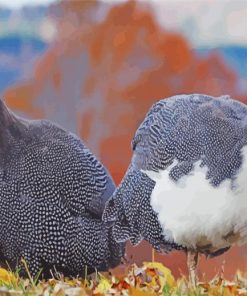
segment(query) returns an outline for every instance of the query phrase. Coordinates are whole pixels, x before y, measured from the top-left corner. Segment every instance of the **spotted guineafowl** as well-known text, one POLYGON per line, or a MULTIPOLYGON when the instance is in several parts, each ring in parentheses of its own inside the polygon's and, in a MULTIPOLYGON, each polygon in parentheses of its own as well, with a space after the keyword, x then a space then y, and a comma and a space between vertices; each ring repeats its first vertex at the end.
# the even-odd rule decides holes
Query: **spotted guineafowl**
POLYGON ((1 211, 0 220, 0 259, 2 263, 7 262, 11 268, 20 267, 21 273, 25 274, 25 269, 21 259, 25 260, 30 272, 33 276, 43 270, 43 275, 48 277, 50 269, 72 276, 81 275, 84 271, 105 270, 118 264, 124 252, 124 244, 117 244, 112 237, 112 229, 109 223, 102 223, 102 215, 105 203, 114 191, 115 186, 108 172, 83 143, 79 138, 47 120, 39 120, 31 121, 20 118, 10 111, 0 99, 0 207, 1 211))
POLYGON ((122 242, 130 239, 133 244, 137 244, 143 239, 147 240, 157 250, 166 252, 175 249, 186 251, 191 284, 196 285, 196 269, 199 252, 211 257, 219 255, 227 250, 234 244, 246 243, 247 237, 247 109, 245 105, 226 96, 215 98, 207 95, 195 94, 193 95, 179 95, 160 101, 153 105, 143 122, 138 129, 132 142, 133 152, 132 161, 124 178, 112 197, 107 203, 103 217, 104 221, 114 221, 113 235, 117 242, 122 242))

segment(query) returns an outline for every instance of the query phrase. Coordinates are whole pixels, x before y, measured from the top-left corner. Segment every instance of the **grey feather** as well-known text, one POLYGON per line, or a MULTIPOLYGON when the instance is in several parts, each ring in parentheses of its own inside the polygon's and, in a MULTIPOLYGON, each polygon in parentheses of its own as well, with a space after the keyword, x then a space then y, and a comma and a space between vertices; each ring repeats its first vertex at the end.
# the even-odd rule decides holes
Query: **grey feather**
MULTIPOLYGON (((217 187, 226 179, 231 180, 233 188, 235 179, 242 164, 241 150, 247 143, 247 106, 226 96, 216 98, 206 95, 195 94, 191 95, 181 95, 162 100, 153 105, 137 130, 132 142, 133 154, 130 166, 124 178, 112 197, 108 202, 103 217, 105 221, 114 220, 116 226, 123 224, 122 216, 126 217, 124 224, 129 226, 129 236, 123 236, 123 241, 127 238, 136 242, 135 237, 146 239, 158 250, 184 249, 184 247, 176 244, 176 241, 170 241, 171 235, 167 232, 162 230, 156 213, 150 204, 151 194, 156 183, 143 172, 148 171, 158 172, 173 164, 169 176, 172 181, 176 183, 184 176, 193 172, 195 163, 199 161, 201 166, 207 166, 208 171, 206 177, 211 186, 217 187), (114 205, 115 219, 112 210, 110 210, 111 205, 114 205)), ((116 239, 120 241, 119 231, 116 239)), ((221 254, 220 250, 215 254, 221 254)))
POLYGON ((0 241, 1 261, 7 261, 13 269, 20 264, 20 258, 24 257, 30 269, 31 274, 35 275, 42 267, 45 274, 49 273, 49 269, 54 267, 66 275, 74 275, 83 274, 87 265, 89 271, 94 269, 105 270, 118 264, 124 253, 124 244, 117 244, 112 238, 112 227, 102 221, 102 215, 106 202, 113 193, 115 186, 108 172, 79 138, 50 122, 42 120, 30 121, 19 118, 7 109, 2 101, 0 107, 0 132, 2 141, 0 147, 1 160, 0 165, 0 199, 1 203, 0 230, 0 241))

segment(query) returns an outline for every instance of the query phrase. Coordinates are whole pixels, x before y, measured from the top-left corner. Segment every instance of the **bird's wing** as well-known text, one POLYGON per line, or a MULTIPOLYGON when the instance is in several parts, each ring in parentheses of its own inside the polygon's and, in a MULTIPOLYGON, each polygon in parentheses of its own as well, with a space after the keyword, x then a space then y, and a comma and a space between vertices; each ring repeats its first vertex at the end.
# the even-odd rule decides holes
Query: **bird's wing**
POLYGON ((137 130, 135 135, 132 141, 132 145, 133 153, 132 164, 137 168, 141 170, 151 170, 156 172, 170 164, 174 158, 175 154, 174 147, 168 144, 169 139, 172 129, 174 125, 174 121, 175 113, 174 115, 173 105, 168 102, 165 100, 161 100, 152 106, 141 125, 137 130))
POLYGON ((152 171, 157 172, 165 169, 176 160, 176 164, 170 171, 169 176, 175 181, 192 171, 195 163, 199 161, 201 166, 207 166, 207 177, 213 185, 218 185, 226 178, 232 178, 239 168, 241 164, 241 149, 246 143, 246 132, 247 110, 246 106, 227 97, 215 98, 204 95, 181 95, 162 100, 153 105, 142 123, 138 129, 132 142, 133 152, 132 164, 137 168, 143 171, 152 171))
MULTIPOLYGON (((169 135, 173 114, 171 109, 166 107, 167 101, 163 100, 154 105, 150 110, 145 119, 137 131, 132 143, 134 152, 132 161, 121 183, 118 187, 113 196, 107 203, 102 219, 106 222, 114 221, 113 232, 116 241, 125 241, 130 239, 132 244, 136 245, 145 237, 155 248, 159 249, 160 241, 166 242, 156 214, 154 212, 150 204, 150 198, 155 182, 151 179, 143 171, 150 170, 157 171, 171 162, 175 154, 168 151, 165 155, 163 150, 166 137, 169 135), (163 120, 167 122, 167 130, 161 130, 163 120), (164 109, 165 120, 162 117, 164 109)), ((166 249, 171 245, 168 242, 166 249)))
MULTIPOLYGON (((105 204, 112 194, 115 188, 115 186, 109 174, 102 164, 97 159, 93 153, 87 148, 81 140, 73 134, 65 131, 52 123, 46 121, 42 121, 42 131, 32 149, 31 154, 36 162, 36 167, 41 175, 40 184, 47 187, 47 192, 55 191, 59 198, 56 199, 54 194, 54 202, 57 200, 63 203, 73 215, 77 216, 88 215, 91 217, 101 219, 105 204)), ((40 122, 37 126, 37 133, 40 133, 40 122)), ((37 182, 37 177, 35 177, 34 182, 37 182)), ((31 182, 29 177, 29 183, 31 182)))
POLYGON ((68 165, 70 162, 70 167, 72 171, 67 173, 67 176, 72 179, 69 182, 65 181, 64 187, 65 191, 64 192, 65 202, 70 210, 77 214, 86 213, 93 217, 101 219, 106 202, 114 192, 115 188, 114 182, 109 174, 102 164, 97 159, 93 153, 83 144, 81 140, 70 134, 72 147, 75 144, 75 150, 71 160, 68 159, 68 165))

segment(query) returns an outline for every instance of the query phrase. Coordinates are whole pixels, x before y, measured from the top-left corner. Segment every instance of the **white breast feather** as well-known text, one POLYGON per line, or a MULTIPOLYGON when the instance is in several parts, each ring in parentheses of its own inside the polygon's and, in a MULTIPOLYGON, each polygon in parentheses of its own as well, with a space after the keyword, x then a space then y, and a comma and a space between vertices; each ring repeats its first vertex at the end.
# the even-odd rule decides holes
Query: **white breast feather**
POLYGON ((177 184, 169 178, 169 172, 175 164, 171 165, 168 169, 155 173, 151 171, 142 171, 156 182, 156 184, 151 196, 151 204, 154 210, 158 213, 158 217, 162 227, 166 235, 170 235, 170 238, 175 240, 178 244, 182 244, 188 247, 196 247, 196 245, 201 245, 206 241, 212 244, 216 249, 219 248, 229 246, 233 243, 243 243, 247 241, 247 145, 242 149, 243 157, 243 162, 235 182, 235 190, 231 189, 231 180, 225 180, 217 187, 211 186, 205 177, 207 168, 199 168, 200 162, 196 163, 192 174, 182 177, 177 184), (232 232, 237 233, 237 236, 228 240, 223 237, 232 232))

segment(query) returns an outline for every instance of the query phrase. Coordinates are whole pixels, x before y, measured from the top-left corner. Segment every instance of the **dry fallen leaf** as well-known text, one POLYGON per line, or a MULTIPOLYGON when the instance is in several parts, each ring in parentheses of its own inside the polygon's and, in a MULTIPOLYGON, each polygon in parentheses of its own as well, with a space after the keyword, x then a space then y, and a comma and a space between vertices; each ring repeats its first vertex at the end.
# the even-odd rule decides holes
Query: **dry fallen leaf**
POLYGON ((103 294, 103 295, 107 293, 111 287, 112 285, 107 278, 106 278, 102 276, 101 277, 99 283, 94 292, 94 296, 96 294, 103 294))
POLYGON ((184 296, 195 295, 200 296, 204 295, 211 296, 247 296, 247 279, 239 272, 237 272, 234 281, 228 281, 221 276, 217 275, 211 282, 199 282, 196 290, 191 290, 188 286, 188 280, 183 276, 176 280, 169 269, 159 262, 145 262, 141 267, 134 264, 127 267, 122 275, 119 276, 106 273, 98 273, 87 278, 80 279, 78 278, 69 279, 62 277, 59 279, 51 279, 47 281, 40 281, 34 285, 33 279, 22 279, 17 275, 4 269, 0 268, 0 296, 85 296, 89 295, 98 296, 148 296, 160 295, 167 296, 184 296))
POLYGON ((163 289, 163 288, 166 284, 170 287, 174 287, 176 283, 176 282, 171 272, 171 270, 166 267, 161 263, 157 262, 144 262, 143 265, 144 267, 149 268, 153 268, 157 269, 160 273, 159 278, 161 286, 161 289, 163 289))
POLYGON ((11 284, 16 283, 16 278, 12 272, 8 272, 6 269, 0 268, 0 282, 4 283, 5 284, 11 284))

